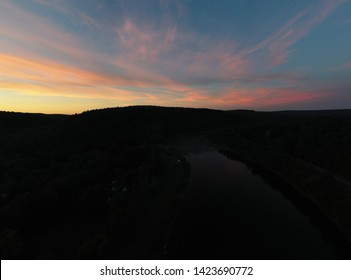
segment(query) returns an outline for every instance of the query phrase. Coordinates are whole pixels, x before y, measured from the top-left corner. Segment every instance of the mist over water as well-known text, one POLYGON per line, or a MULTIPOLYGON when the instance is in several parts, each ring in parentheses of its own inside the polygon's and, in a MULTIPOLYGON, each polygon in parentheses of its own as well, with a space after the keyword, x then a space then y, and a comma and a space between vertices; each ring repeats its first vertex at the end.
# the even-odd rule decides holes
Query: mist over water
POLYGON ((275 178, 275 186, 270 185, 267 179, 252 172, 245 163, 230 159, 217 151, 213 150, 190 154, 186 157, 191 166, 191 173, 188 187, 184 194, 184 199, 180 207, 167 248, 167 258, 176 259, 319 259, 338 259, 343 258, 343 248, 340 242, 340 236, 336 230, 330 230, 330 223, 317 211, 306 213, 277 188, 291 188, 289 186, 275 178))

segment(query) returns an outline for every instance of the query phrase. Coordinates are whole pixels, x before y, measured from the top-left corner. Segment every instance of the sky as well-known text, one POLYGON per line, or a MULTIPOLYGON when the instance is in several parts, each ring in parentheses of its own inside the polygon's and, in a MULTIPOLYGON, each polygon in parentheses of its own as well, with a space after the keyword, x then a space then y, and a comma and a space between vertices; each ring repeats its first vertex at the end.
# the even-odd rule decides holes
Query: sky
POLYGON ((149 105, 225 109, 248 109, 268 111, 274 110, 343 109, 351 108, 351 0, 141 0, 0 0, 0 111, 12 111, 75 114, 91 109, 135 105, 149 105))

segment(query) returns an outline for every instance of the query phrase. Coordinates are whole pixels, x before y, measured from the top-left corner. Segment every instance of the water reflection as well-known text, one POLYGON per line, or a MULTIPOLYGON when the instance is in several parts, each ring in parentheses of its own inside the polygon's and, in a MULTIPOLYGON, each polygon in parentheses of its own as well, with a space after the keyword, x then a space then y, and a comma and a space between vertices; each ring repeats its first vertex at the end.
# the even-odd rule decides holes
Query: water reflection
POLYGON ((242 162, 230 159, 217 151, 213 150, 190 155, 186 157, 192 168, 189 184, 187 189, 169 240, 167 258, 174 259, 336 259, 345 258, 347 250, 342 247, 345 243, 339 240, 341 236, 335 231, 331 230, 332 226, 316 211, 309 211, 308 216, 302 209, 291 202, 292 194, 282 192, 283 189, 290 189, 276 178, 271 183, 252 171, 242 162), (310 214, 320 216, 312 218, 315 222, 311 222, 310 214))

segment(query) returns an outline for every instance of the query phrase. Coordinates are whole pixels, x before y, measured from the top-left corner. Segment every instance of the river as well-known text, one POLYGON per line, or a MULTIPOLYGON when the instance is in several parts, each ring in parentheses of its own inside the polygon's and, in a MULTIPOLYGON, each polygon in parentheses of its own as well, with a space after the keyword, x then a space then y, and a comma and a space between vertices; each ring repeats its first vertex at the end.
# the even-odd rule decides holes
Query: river
POLYGON ((188 187, 184 192, 182 201, 171 232, 167 246, 166 258, 173 259, 342 259, 350 257, 346 241, 330 222, 309 202, 293 191, 291 187, 281 180, 271 175, 262 174, 249 165, 242 162, 228 157, 216 150, 208 150, 187 155, 186 160, 191 164, 191 173, 188 187))

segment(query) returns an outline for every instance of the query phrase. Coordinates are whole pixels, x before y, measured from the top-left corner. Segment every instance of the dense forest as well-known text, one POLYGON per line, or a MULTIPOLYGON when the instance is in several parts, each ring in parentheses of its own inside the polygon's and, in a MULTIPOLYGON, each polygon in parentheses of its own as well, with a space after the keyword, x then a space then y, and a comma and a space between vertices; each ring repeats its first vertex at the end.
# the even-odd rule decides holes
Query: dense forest
POLYGON ((281 177, 320 208, 322 212, 332 220, 346 237, 351 241, 351 110, 258 112, 247 110, 223 111, 219 110, 157 107, 153 106, 133 106, 89 111, 71 116, 0 112, 0 252, 2 259, 119 259, 162 258, 163 249, 175 210, 187 185, 187 181, 191 168, 176 144, 190 138, 196 142, 205 142, 231 151, 244 159, 268 169, 281 177))

